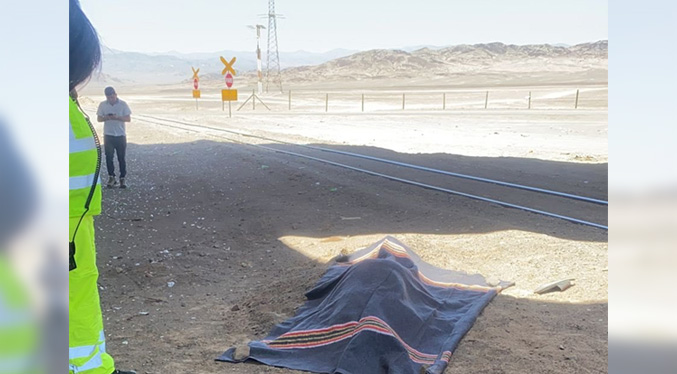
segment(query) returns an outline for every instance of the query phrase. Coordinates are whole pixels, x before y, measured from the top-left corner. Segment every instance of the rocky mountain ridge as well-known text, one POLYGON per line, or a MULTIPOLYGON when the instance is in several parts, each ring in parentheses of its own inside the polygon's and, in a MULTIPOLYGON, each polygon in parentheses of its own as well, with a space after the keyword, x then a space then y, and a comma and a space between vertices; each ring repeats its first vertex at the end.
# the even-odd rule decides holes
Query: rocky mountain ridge
MULTIPOLYGON (((397 78, 430 80, 462 75, 507 76, 517 74, 538 76, 539 72, 560 73, 564 76, 578 74, 584 80, 605 80, 608 63, 608 40, 569 46, 558 46, 546 44, 522 45, 503 44, 499 42, 469 45, 458 45, 436 49, 426 47, 408 52, 395 49, 378 49, 360 52, 329 60, 331 53, 325 53, 323 57, 299 54, 294 66, 283 69, 283 80, 296 83, 343 80, 354 81, 369 79, 397 78), (302 67, 305 60, 311 63, 302 67), (587 77, 591 71, 594 78, 587 77)), ((104 50, 102 74, 95 79, 98 83, 153 84, 171 84, 190 81, 192 75, 191 67, 200 68, 200 77, 205 83, 222 79, 220 72, 223 67, 218 58, 192 60, 186 55, 154 55, 139 53, 104 50)), ((246 82, 255 81, 255 59, 244 54, 239 56, 235 67, 246 82)), ((351 51, 336 50, 346 54, 351 51)))
POLYGON ((285 76, 299 80, 312 80, 320 77, 341 76, 347 79, 361 79, 400 76, 398 77, 442 76, 458 73, 466 73, 475 71, 516 72, 551 70, 573 71, 591 68, 598 69, 606 69, 608 57, 608 40, 581 44, 568 47, 554 46, 546 44, 534 45, 508 45, 501 43, 495 43, 468 45, 459 45, 435 50, 424 48, 410 52, 399 50, 373 50, 357 53, 318 65, 290 68, 285 70, 285 76))

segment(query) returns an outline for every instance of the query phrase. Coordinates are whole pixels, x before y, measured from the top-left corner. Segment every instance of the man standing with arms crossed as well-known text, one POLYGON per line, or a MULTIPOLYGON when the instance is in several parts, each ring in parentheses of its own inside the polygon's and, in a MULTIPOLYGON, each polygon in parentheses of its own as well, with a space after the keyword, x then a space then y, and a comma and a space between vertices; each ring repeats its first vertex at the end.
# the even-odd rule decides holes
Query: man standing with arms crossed
POLYGON ((111 188, 118 183, 115 178, 114 153, 117 153, 117 155, 120 171, 120 178, 119 180, 120 188, 127 188, 125 181, 126 173, 126 161, 125 157, 127 144, 125 123, 131 121, 131 110, 125 101, 118 99, 115 89, 109 86, 105 88, 104 92, 106 96, 106 100, 100 103, 97 112, 97 118, 98 122, 104 122, 104 145, 107 169, 109 177, 107 183, 107 187, 111 188))

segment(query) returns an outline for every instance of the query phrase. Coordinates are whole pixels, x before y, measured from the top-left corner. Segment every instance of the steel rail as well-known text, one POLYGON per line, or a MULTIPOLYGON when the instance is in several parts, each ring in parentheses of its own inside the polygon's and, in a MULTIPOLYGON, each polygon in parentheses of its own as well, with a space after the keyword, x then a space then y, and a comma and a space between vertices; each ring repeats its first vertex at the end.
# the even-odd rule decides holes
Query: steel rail
MULTIPOLYGON (((608 226, 567 216, 527 207, 498 200, 470 194, 414 181, 385 174, 372 171, 336 162, 294 152, 282 150, 271 147, 249 143, 222 136, 216 136, 227 139, 233 142, 256 147, 280 153, 291 155, 353 170, 403 183, 417 186, 433 190, 461 196, 477 200, 496 204, 501 206, 513 208, 533 213, 539 214, 601 229, 608 230, 608 226)), ((257 138, 262 138, 257 136, 242 134, 242 133, 206 126, 189 124, 178 121, 165 119, 149 116, 144 116, 162 121, 173 122, 188 126, 202 128, 231 133, 244 136, 249 136, 257 138)), ((141 118, 141 120, 158 125, 176 128, 189 131, 200 133, 199 131, 173 126, 151 121, 141 118)), ((268 141, 274 139, 264 139, 268 141)))
POLYGON ((326 148, 288 142, 280 140, 223 129, 206 126, 190 124, 180 121, 164 119, 158 117, 146 116, 155 119, 178 123, 185 125, 198 127, 227 132, 243 136, 247 136, 270 141, 317 150, 325 152, 340 154, 395 165, 459 178, 489 183, 497 185, 536 192, 582 201, 603 205, 608 205, 608 201, 561 192, 496 180, 457 173, 391 160, 360 154, 326 148))

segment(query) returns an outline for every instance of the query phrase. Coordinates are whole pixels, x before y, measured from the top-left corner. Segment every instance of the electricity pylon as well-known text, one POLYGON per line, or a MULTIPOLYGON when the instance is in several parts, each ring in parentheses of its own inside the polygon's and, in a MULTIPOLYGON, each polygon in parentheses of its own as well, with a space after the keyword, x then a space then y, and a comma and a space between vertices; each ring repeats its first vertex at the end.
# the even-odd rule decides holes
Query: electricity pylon
POLYGON ((280 91, 283 92, 282 87, 280 66, 276 25, 277 18, 285 18, 281 15, 275 13, 275 0, 269 0, 268 4, 269 6, 269 10, 267 15, 268 21, 268 39, 267 60, 266 83, 266 92, 268 92, 271 81, 275 85, 279 86, 280 91), (272 66, 271 63, 271 58, 272 60, 272 66))

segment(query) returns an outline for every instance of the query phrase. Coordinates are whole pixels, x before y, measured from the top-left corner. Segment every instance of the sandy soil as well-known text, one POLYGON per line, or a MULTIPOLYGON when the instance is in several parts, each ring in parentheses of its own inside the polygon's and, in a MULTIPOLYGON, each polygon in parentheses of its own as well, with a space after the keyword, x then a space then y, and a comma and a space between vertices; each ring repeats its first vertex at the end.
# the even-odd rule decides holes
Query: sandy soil
MULTIPOLYGON (((273 111, 241 112, 229 120, 218 103, 195 112, 195 103, 176 94, 139 90, 135 93, 119 93, 138 117, 128 127, 129 190, 105 189, 103 214, 96 220, 101 293, 109 351, 114 355, 120 368, 134 368, 140 373, 290 373, 294 371, 257 365, 216 363, 214 359, 228 347, 264 337, 274 324, 289 317, 303 301, 303 292, 319 278, 331 256, 367 246, 388 234, 397 237, 434 265, 517 282, 515 286, 503 292, 485 310, 457 350, 446 373, 599 373, 607 371, 607 231, 398 183, 325 164, 282 155, 201 133, 162 127, 139 120, 142 115, 154 115, 306 143, 336 145, 356 151, 386 153, 402 161, 498 179, 607 199, 607 108, 519 110, 515 109, 438 111, 421 109, 403 112, 392 109, 362 114, 356 106, 339 113, 305 110, 285 111, 284 96, 268 97, 280 103, 273 111), (540 284, 575 277, 575 286, 563 292, 540 295, 532 293, 540 284)), ((96 96, 82 98, 91 115, 96 96)), ((607 91, 597 90, 598 102, 605 102, 607 91)), ((573 86, 553 90, 571 95, 573 86)))

